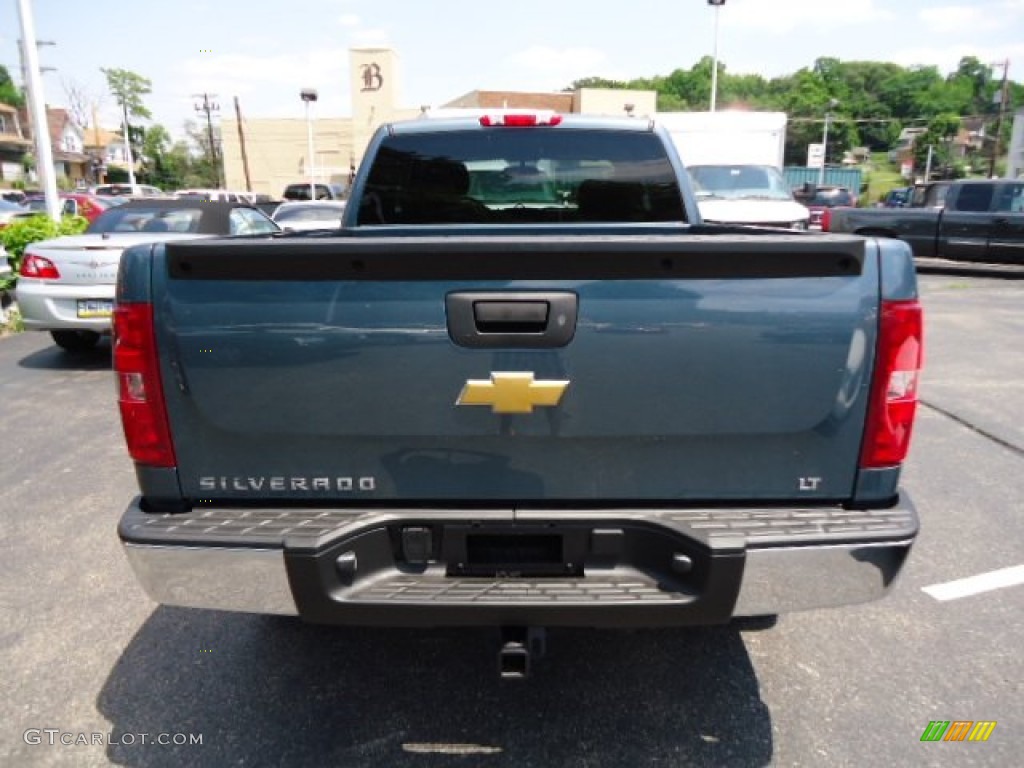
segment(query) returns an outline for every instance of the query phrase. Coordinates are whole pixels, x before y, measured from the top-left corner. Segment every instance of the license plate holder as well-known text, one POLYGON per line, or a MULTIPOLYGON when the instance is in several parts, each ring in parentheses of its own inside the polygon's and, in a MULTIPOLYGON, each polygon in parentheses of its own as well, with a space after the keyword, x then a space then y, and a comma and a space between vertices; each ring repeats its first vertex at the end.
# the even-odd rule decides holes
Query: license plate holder
POLYGON ((577 531, 555 530, 550 529, 464 528, 460 526, 449 526, 446 531, 444 548, 449 575, 470 576, 509 577, 565 576, 582 573, 584 539, 577 531))
POLYGON ((110 299, 79 299, 77 302, 77 317, 82 319, 105 318, 111 318, 113 310, 113 301, 110 299))

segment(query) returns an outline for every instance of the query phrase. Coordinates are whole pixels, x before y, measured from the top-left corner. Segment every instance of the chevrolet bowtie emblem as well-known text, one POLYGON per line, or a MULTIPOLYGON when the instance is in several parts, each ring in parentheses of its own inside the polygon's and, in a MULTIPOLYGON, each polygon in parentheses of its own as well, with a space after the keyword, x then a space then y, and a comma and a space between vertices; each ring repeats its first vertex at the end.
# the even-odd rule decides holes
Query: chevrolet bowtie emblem
POLYGON ((556 406, 569 385, 569 380, 545 380, 535 381, 533 372, 496 372, 491 374, 489 380, 468 380, 456 400, 456 405, 490 405, 494 414, 528 414, 533 412, 534 407, 543 406, 556 406))

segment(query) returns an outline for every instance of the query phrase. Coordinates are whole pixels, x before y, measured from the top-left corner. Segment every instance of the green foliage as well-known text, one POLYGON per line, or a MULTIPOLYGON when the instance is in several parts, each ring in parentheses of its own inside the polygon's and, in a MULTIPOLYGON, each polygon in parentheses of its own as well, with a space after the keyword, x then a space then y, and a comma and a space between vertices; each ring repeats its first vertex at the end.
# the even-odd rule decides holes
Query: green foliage
POLYGON ((936 115, 929 123, 927 130, 915 141, 914 157, 915 167, 924 168, 927 162, 928 147, 933 146, 932 167, 951 166, 951 151, 952 141, 956 136, 960 127, 960 121, 958 115, 951 113, 936 115))
POLYGON ((109 90, 121 108, 126 111, 129 117, 137 117, 147 119, 151 119, 151 114, 142 101, 142 97, 151 93, 152 89, 152 84, 150 80, 129 70, 100 68, 102 73, 106 76, 109 90))
POLYGON ((5 316, 0 323, 0 337, 22 332, 24 329, 24 323, 19 311, 14 307, 5 308, 5 316))
POLYGON ((6 67, 0 65, 0 102, 15 107, 22 107, 25 103, 24 95, 12 80, 6 67))
POLYGON ((65 175, 59 175, 56 180, 56 185, 60 191, 69 192, 74 190, 75 186, 73 181, 65 175))
MULTIPOLYGON (((993 134, 997 111, 993 101, 1002 80, 993 76, 992 66, 974 57, 962 57, 956 71, 944 77, 936 67, 904 67, 890 62, 844 61, 830 57, 823 57, 792 74, 769 79, 756 75, 732 75, 719 60, 717 105, 719 109, 740 108, 769 111, 785 111, 789 116, 786 151, 787 162, 804 164, 807 144, 821 141, 824 116, 831 98, 838 100, 829 131, 829 162, 838 162, 844 150, 863 145, 877 152, 890 149, 904 127, 927 125, 941 115, 984 117, 987 135, 993 134)), ((709 109, 712 58, 705 56, 688 69, 677 68, 669 74, 620 82, 596 76, 575 81, 570 89, 581 87, 629 88, 656 90, 658 111, 700 111, 709 109)), ((1008 82, 1007 114, 1024 105, 1024 85, 1008 82)), ((1004 134, 1012 121, 1003 119, 1004 134)))
POLYGON ((111 69, 101 68, 101 72, 106 76, 109 91, 114 97, 125 118, 128 134, 125 138, 132 150, 133 158, 140 154, 145 129, 131 126, 128 118, 152 119, 151 111, 143 104, 143 96, 152 93, 152 84, 150 80, 132 71, 121 69, 111 69))
POLYGON ((0 280, 0 291, 9 290, 14 287, 24 251, 29 244, 62 236, 80 234, 88 227, 88 220, 80 216, 64 216, 60 222, 55 222, 44 214, 41 214, 17 220, 0 231, 0 242, 7 252, 8 261, 13 273, 0 280))

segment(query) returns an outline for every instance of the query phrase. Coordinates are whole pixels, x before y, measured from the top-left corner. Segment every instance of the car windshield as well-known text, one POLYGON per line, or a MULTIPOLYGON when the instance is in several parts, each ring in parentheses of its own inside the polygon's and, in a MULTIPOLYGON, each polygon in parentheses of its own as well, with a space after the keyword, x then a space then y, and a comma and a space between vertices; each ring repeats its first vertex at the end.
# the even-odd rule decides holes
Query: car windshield
POLYGON ((793 200, 792 192, 779 170, 771 166, 747 165, 703 165, 687 167, 698 199, 718 198, 725 199, 748 199, 793 200))
MULTIPOLYGON (((283 195, 284 199, 291 200, 310 200, 310 184, 295 184, 287 187, 283 195)), ((332 195, 329 187, 322 184, 315 184, 315 192, 317 199, 329 199, 332 195)))
POLYGON ((99 216, 87 230, 88 233, 116 233, 159 232, 198 233, 203 211, 199 208, 175 208, 120 206, 110 209, 99 216))
POLYGON ((850 206, 852 203, 852 197, 849 191, 845 189, 839 189, 835 190, 819 190, 805 203, 808 205, 828 207, 850 206))
POLYGON ((283 207, 275 213, 273 218, 277 222, 330 222, 337 223, 344 211, 344 206, 327 204, 312 204, 304 205, 283 207))

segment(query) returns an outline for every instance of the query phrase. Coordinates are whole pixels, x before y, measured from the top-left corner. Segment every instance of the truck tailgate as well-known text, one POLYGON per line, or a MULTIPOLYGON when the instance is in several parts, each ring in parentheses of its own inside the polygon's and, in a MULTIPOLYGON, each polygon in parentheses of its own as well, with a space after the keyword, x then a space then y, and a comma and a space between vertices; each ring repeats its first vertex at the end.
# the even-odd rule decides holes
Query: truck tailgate
POLYGON ((182 495, 193 500, 280 500, 391 504, 649 503, 849 499, 854 491, 877 326, 879 278, 873 247, 860 238, 836 236, 738 235, 578 236, 338 238, 173 244, 153 249, 152 289, 162 373, 182 495))

